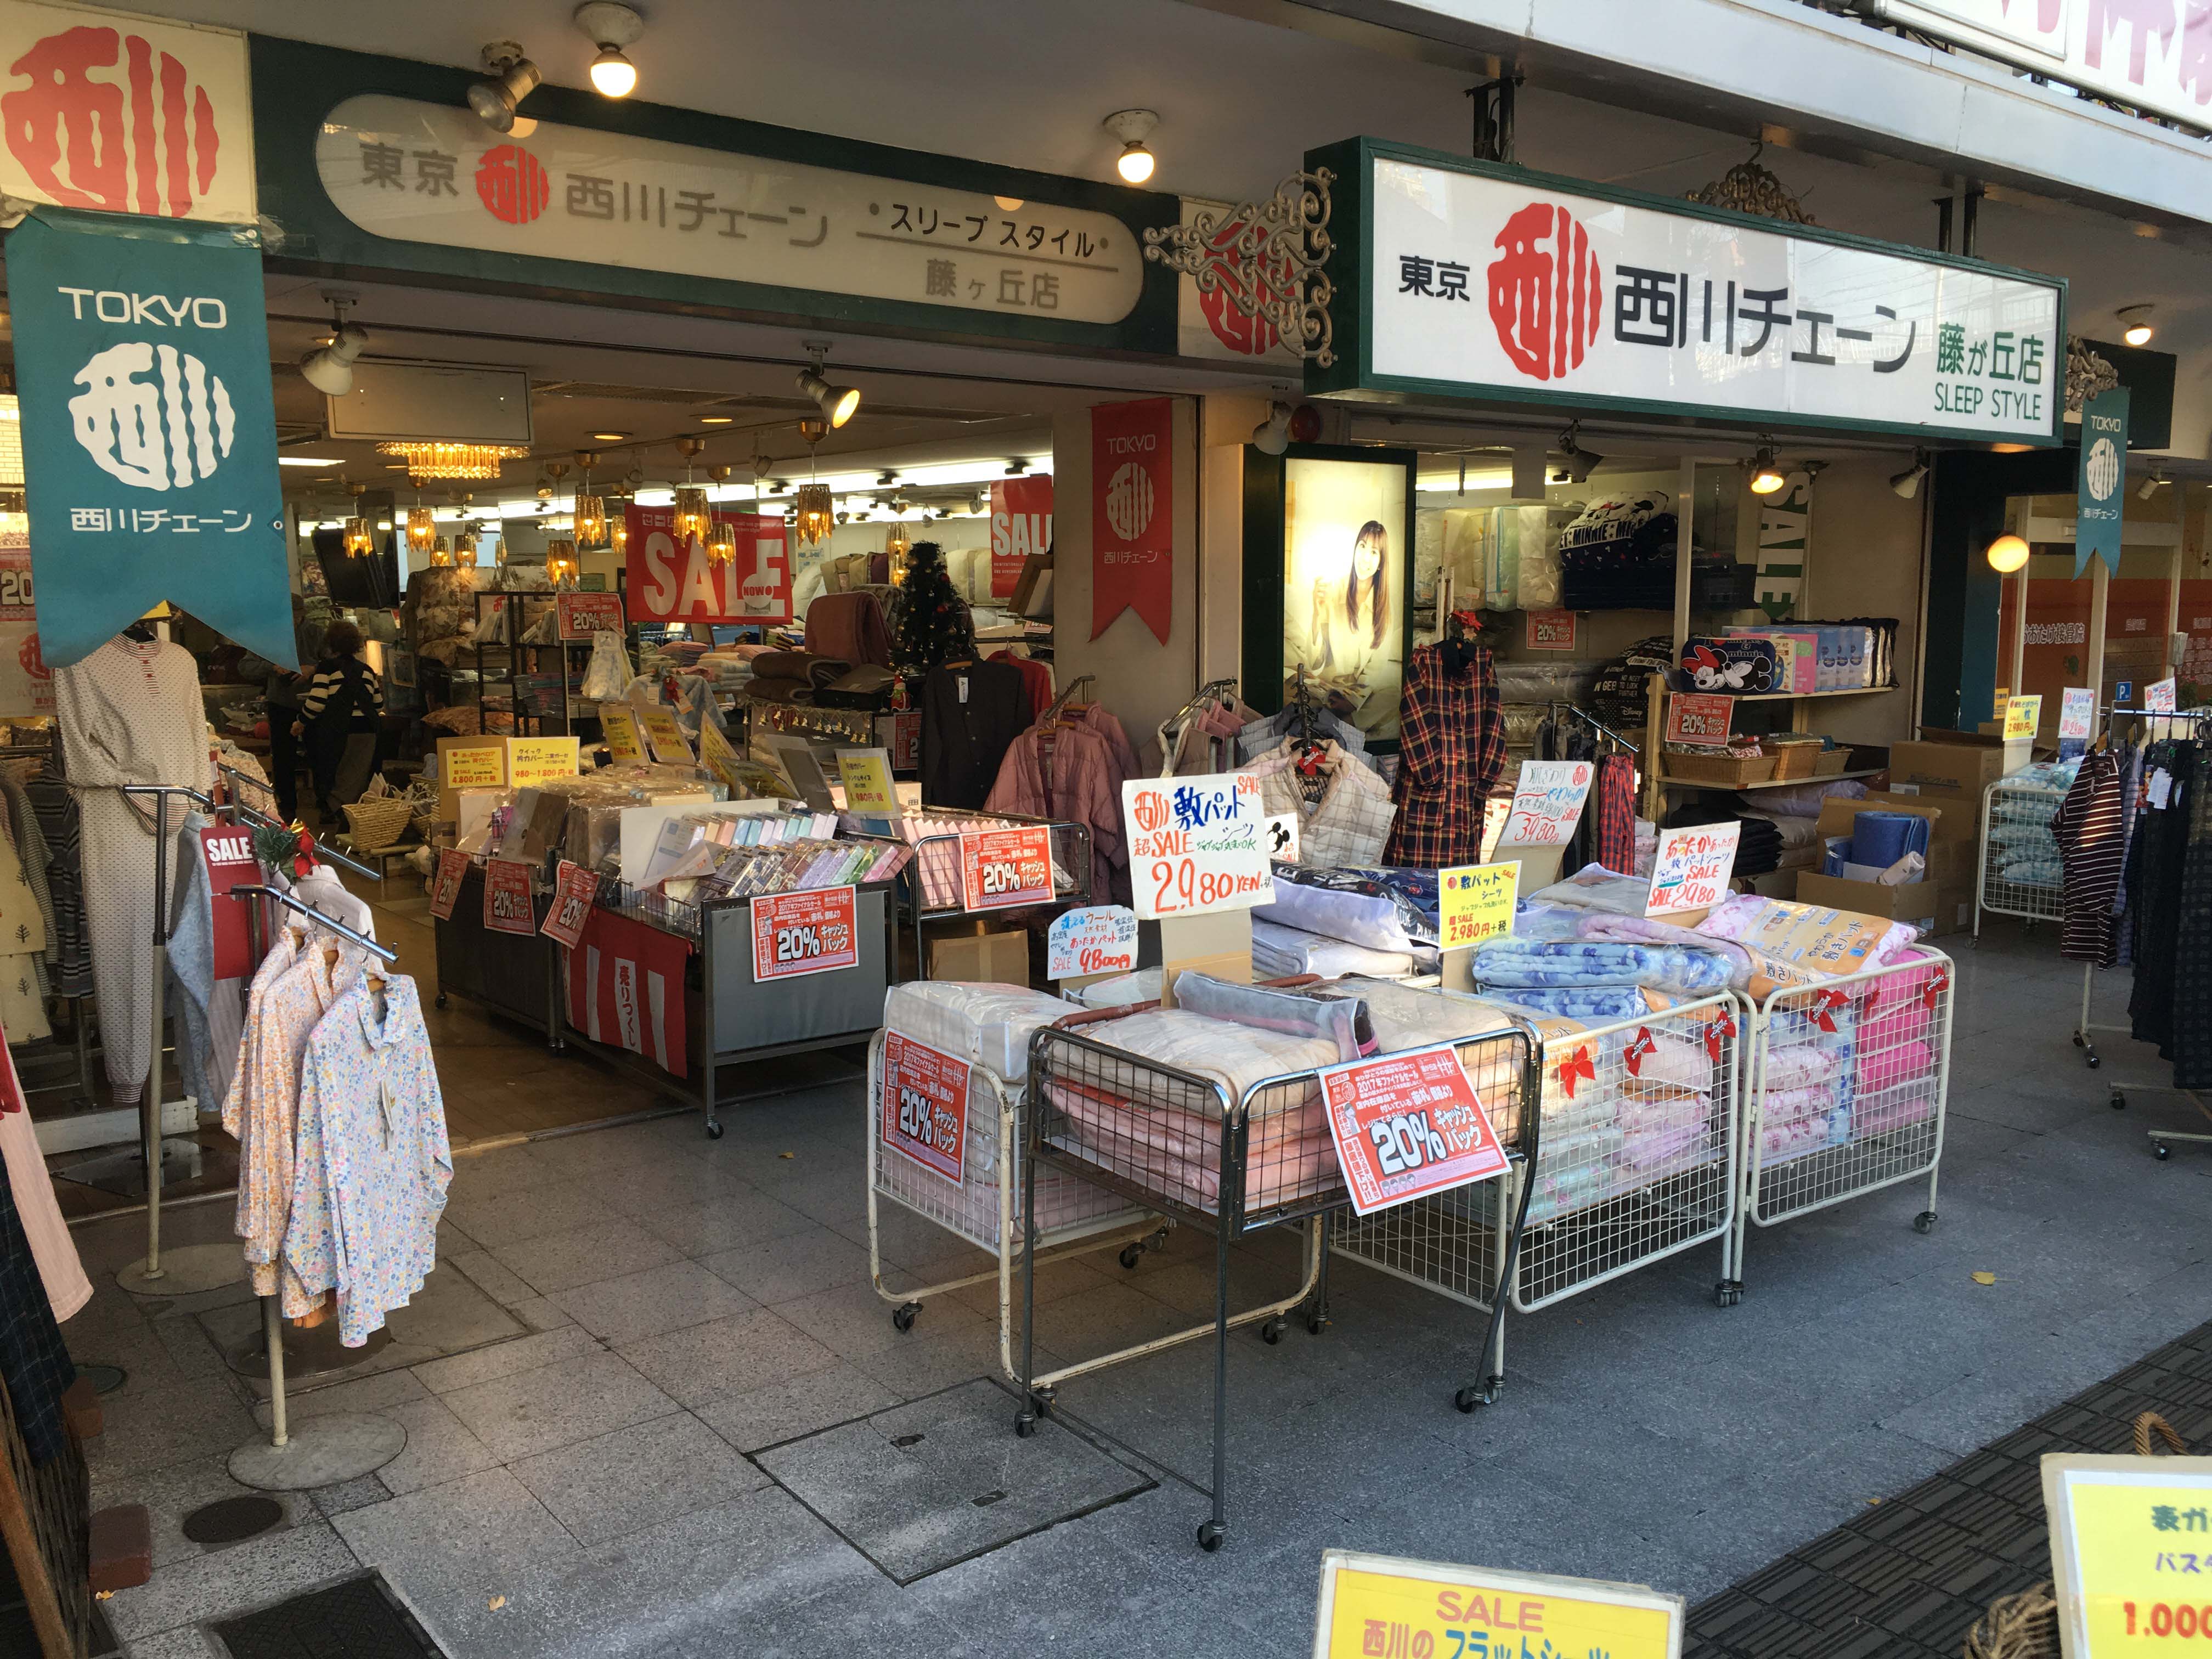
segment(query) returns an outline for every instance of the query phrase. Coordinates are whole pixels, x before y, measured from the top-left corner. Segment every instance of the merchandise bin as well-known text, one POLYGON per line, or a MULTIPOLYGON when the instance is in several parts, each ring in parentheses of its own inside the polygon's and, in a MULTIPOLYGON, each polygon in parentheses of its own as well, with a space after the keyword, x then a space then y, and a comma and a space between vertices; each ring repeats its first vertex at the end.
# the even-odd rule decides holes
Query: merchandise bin
MULTIPOLYGON (((867 1199, 872 1279, 878 1297, 893 1306, 893 1323, 902 1332, 911 1329, 926 1298, 993 1279, 998 1282, 1000 1365, 1011 1382, 1021 1382, 1012 1352, 1012 1279, 1024 1232, 1019 1181, 1024 1156, 1022 1087, 1006 1082, 981 1063, 970 1063, 964 1182, 956 1182, 886 1146, 882 1058, 885 1035, 878 1030, 868 1049, 867 1199), (885 1285, 879 1239, 879 1199, 887 1199, 996 1257, 994 1268, 922 1287, 895 1291, 885 1285)), ((1037 1204, 1040 1262, 1121 1246, 1121 1265, 1133 1269, 1145 1249, 1163 1244, 1173 1223, 1075 1175, 1054 1168, 1039 1176, 1037 1204)))
MULTIPOLYGON (((1515 1313, 1531 1313, 1636 1269, 1717 1239, 1722 1244, 1723 1281, 1734 1279, 1741 1086, 1746 1050, 1737 997, 1727 992, 1645 1017, 1541 1039, 1538 1053, 1542 1105, 1534 1157, 1516 1158, 1504 1182, 1474 1185, 1365 1217, 1339 1216, 1332 1248, 1353 1259, 1494 1315, 1499 1295, 1515 1313), (1522 1237, 1514 1252, 1510 1224, 1526 1205, 1522 1237)), ((1523 1092, 1509 1091, 1505 1069, 1494 1062, 1468 1070, 1510 1150, 1523 1150, 1523 1092)), ((1504 1319, 1495 1316, 1481 1382, 1461 1388, 1454 1401, 1464 1412, 1496 1401, 1504 1381, 1504 1319)))
POLYGON ((2000 780, 1986 787, 1984 794, 1978 856, 1974 938, 1978 943, 1983 914, 2022 917, 2032 922, 2042 921, 2063 921, 2064 907, 2063 875, 2055 866, 2048 872, 2048 880, 2005 876, 2008 847, 2019 845, 2019 831, 2047 826, 2064 799, 2063 792, 2044 786, 2000 780))
MULTIPOLYGON (((443 1010, 453 994, 527 1024, 544 1035, 549 1047, 558 1051, 566 1042, 559 946, 541 934, 520 935, 491 930, 483 921, 485 861, 472 858, 450 918, 432 920, 437 977, 434 1006, 443 1010)), ((552 899, 541 870, 532 867, 533 911, 541 927, 552 899)))
MULTIPOLYGON (((914 843, 915 855, 901 877, 911 910, 916 976, 927 977, 923 924, 963 916, 1019 915, 1042 905, 972 912, 964 909, 958 833, 927 836, 914 843)), ((971 820, 980 830, 1009 825, 1047 824, 1050 830, 1055 907, 1082 905, 1091 902, 1091 837, 1088 826, 1071 821, 1056 821, 1009 813, 965 813, 945 809, 927 809, 932 817, 971 820)))
POLYGON ((1776 991, 1759 1004, 1747 1002, 1751 1053, 1742 1114, 1743 1199, 1735 1225, 1735 1275, 1719 1288, 1724 1304, 1739 1297, 1748 1225, 1769 1226, 1899 1183, 1926 1177, 1929 1200, 1914 1224, 1923 1234, 1934 1228, 1947 1091, 1954 975, 1949 957, 1923 944, 1911 957, 1871 971, 1776 991), (1803 1111, 1807 1091, 1832 1090, 1832 1103, 1810 1115, 1803 1111))

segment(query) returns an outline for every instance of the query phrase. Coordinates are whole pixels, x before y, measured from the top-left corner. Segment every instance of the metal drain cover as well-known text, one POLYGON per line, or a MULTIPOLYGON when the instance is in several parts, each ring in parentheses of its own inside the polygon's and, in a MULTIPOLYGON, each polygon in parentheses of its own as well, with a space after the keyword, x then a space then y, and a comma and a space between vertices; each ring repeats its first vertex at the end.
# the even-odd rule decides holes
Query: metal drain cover
POLYGON ((245 1495, 213 1502, 189 1513, 180 1524, 184 1536, 195 1542, 213 1545, 235 1542, 255 1535, 279 1524, 285 1519, 285 1509, 280 1502, 262 1495, 245 1495))
POLYGON ((289 1599, 260 1611, 214 1625, 213 1628, 234 1659, 328 1659, 338 1654, 348 1659, 443 1659, 442 1653, 392 1597, 380 1576, 372 1574, 289 1599))

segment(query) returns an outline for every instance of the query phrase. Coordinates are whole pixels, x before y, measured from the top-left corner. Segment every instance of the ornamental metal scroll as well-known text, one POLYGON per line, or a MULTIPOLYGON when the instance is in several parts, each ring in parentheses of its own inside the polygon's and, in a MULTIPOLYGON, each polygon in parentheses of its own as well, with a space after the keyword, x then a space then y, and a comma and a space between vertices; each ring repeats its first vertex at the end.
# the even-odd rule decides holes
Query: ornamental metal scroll
POLYGON ((1334 173, 1323 168, 1291 174, 1265 203, 1244 203, 1225 211, 1196 209, 1188 225, 1145 230, 1145 257, 1194 278, 1200 296, 1218 294, 1241 315, 1270 324, 1288 349, 1326 368, 1334 362, 1330 307, 1334 285, 1323 269, 1334 246, 1328 229, 1334 173))

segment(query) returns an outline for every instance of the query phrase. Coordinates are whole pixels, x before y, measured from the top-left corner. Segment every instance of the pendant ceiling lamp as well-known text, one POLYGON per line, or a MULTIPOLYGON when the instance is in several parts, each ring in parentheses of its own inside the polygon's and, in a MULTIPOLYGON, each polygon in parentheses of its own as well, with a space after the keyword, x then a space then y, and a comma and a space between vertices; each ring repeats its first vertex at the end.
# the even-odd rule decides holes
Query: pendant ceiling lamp
POLYGON ((810 481, 798 489, 793 495, 793 520, 801 544, 811 545, 827 540, 835 526, 834 501, 830 487, 818 482, 815 447, 828 432, 827 421, 809 417, 798 422, 799 434, 809 447, 810 481))
MULTIPOLYGON (((708 529, 705 539, 706 550, 711 562, 723 564, 733 562, 736 554, 736 533, 734 525, 726 514, 714 514, 710 511, 708 529)), ((718 464, 708 468, 710 476, 717 484, 725 484, 734 469, 728 465, 718 464)))
POLYGON ((526 458, 530 451, 525 447, 511 445, 396 441, 378 443, 378 453, 404 461, 410 475, 417 480, 489 480, 497 478, 503 461, 526 458))
POLYGON ((433 568, 450 568, 453 562, 453 558, 446 538, 441 536, 434 538, 429 558, 429 565, 433 568))
POLYGON ((545 569, 556 587, 573 587, 580 579, 580 569, 576 544, 572 539, 551 538, 546 544, 545 569))
POLYGON ((608 521, 604 497, 592 492, 590 478, 591 471, 600 459, 594 452, 576 452, 574 458, 580 474, 580 483, 574 503, 574 523, 576 541, 580 549, 594 549, 608 544, 608 521))
POLYGON ((421 505, 419 499, 408 511, 405 524, 406 545, 410 552, 426 552, 433 550, 438 539, 432 510, 421 505))
POLYGON ((457 568, 471 568, 476 567, 478 556, 477 538, 468 531, 459 531, 453 538, 452 550, 452 562, 457 568))
POLYGON ((360 498, 366 490, 366 484, 349 482, 344 485, 354 503, 353 513, 344 520, 342 544, 343 553, 349 557, 366 556, 374 550, 374 541, 370 525, 360 511, 360 498))
POLYGON ((674 491, 674 534, 679 545, 706 538, 712 514, 711 505, 706 490, 692 482, 692 465, 705 446, 704 440, 695 438, 678 439, 676 445, 686 458, 685 483, 674 491))

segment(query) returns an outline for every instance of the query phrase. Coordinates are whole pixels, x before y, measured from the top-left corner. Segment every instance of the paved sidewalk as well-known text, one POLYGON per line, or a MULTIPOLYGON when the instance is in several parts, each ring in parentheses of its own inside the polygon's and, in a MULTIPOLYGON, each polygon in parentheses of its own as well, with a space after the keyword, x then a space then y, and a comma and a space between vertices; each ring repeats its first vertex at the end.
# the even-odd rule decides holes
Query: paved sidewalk
MULTIPOLYGON (((1960 940, 1951 1109, 1936 1231, 1912 1231, 1926 1189, 1911 1184, 1752 1235, 1741 1305, 1715 1308, 1717 1245, 1656 1266, 1509 1326, 1507 1388, 1499 1406, 1462 1417, 1449 1398, 1474 1373, 1480 1316, 1350 1262, 1333 1270, 1333 1330, 1267 1346, 1249 1329, 1231 1339, 1231 1540, 1218 1556, 1194 1548, 1207 1453, 1210 1347, 1195 1344, 1069 1384, 1062 1407, 1095 1445, 1017 1440, 969 1384, 995 1371, 993 1286, 935 1300, 902 1335, 867 1283, 860 1090, 839 1084, 736 1113, 717 1143, 690 1116, 507 1148, 462 1161, 438 1273, 521 1334, 453 1356, 422 1360, 296 1396, 294 1412, 377 1411, 406 1426, 408 1449, 377 1476, 290 1500, 282 1529, 211 1550, 182 1538, 179 1516, 234 1487, 224 1459, 257 1430, 251 1394, 222 1364, 209 1328, 249 1316, 234 1290, 185 1305, 132 1302, 111 1279, 143 1246, 131 1218, 80 1231, 100 1295, 65 1330, 78 1358, 131 1370, 91 1452, 98 1502, 146 1501, 155 1514, 156 1575, 106 1605, 134 1656, 216 1656, 204 1622, 374 1567, 452 1656, 837 1655, 1235 1654, 1283 1650, 1309 1640, 1319 1552, 1333 1546, 1645 1583, 1701 1601, 2212 1318, 2212 1160, 2187 1147, 2154 1163, 2143 1127, 2187 1109, 2144 1095, 2125 1113, 2104 1105, 2110 1081, 2162 1075, 2154 1055, 2115 1038, 2092 1074, 2069 1043, 2081 973, 2057 958, 2055 937, 2002 932, 1974 951, 1960 940), (1042 1457, 1084 1513, 975 1553, 966 1544, 1047 1513, 1042 1457), (932 1480, 966 1480, 923 1525, 898 1508, 932 1480)), ((1107 1254, 1054 1267, 1040 1280, 1039 1343, 1066 1359, 1164 1333, 1211 1313, 1211 1241, 1188 1229, 1130 1273, 1107 1254)), ((892 1212, 883 1253, 901 1271, 934 1278, 977 1257, 927 1224, 892 1212)), ((1271 1236, 1238 1255, 1238 1297, 1255 1301, 1292 1278, 1291 1241, 1271 1236)), ((174 1212, 173 1243, 225 1237, 227 1205, 174 1212)), ((2125 975, 2110 975, 2105 1018, 2124 1006, 2125 975)))

